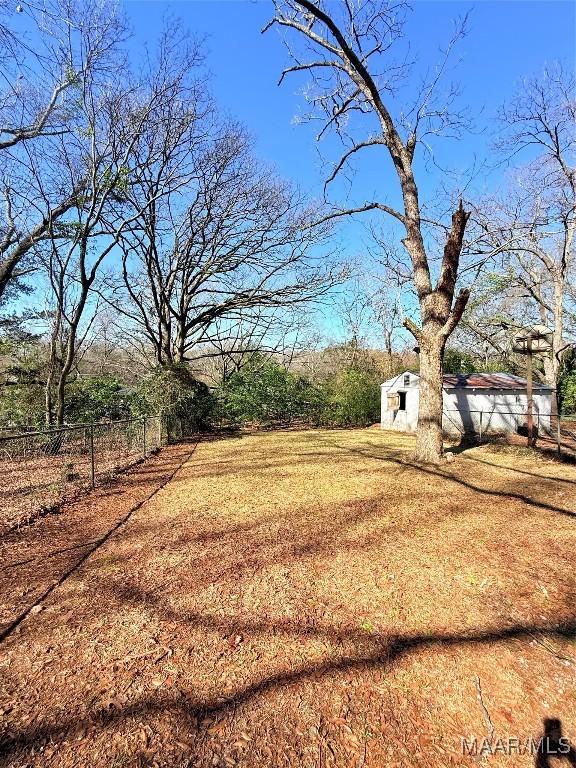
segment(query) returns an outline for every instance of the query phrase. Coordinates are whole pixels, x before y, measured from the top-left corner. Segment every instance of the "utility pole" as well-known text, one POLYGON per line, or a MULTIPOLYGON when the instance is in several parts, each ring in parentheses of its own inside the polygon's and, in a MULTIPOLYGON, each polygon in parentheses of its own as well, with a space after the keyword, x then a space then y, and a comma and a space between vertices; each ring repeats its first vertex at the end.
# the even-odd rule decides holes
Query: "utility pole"
POLYGON ((527 440, 527 446, 532 448, 535 444, 533 422, 533 367, 532 360, 533 352, 532 335, 530 332, 526 339, 527 371, 527 429, 528 433, 527 440))
POLYGON ((514 336, 512 350, 520 354, 526 355, 527 359, 526 365, 527 395, 527 447, 534 447, 536 443, 536 437, 534 427, 533 384, 533 357, 534 353, 546 353, 551 351, 551 333, 550 329, 540 326, 536 326, 532 328, 524 329, 519 333, 514 336))

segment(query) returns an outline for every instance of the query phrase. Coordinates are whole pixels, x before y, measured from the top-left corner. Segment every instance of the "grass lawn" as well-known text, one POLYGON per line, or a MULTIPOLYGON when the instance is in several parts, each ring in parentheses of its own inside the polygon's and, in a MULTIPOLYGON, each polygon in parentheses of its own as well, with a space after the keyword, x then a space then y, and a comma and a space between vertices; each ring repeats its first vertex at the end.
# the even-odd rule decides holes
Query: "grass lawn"
POLYGON ((528 754, 554 719, 576 746, 576 468, 512 447, 476 448, 457 454, 455 461, 438 469, 416 466, 411 462, 412 437, 372 429, 261 433, 170 448, 121 479, 113 489, 96 493, 2 542, 3 620, 8 631, 0 646, 0 766, 197 766, 391 768, 463 766, 547 766, 576 764, 528 754), (497 754, 482 757, 463 754, 461 738, 491 739, 497 754), (519 738, 520 748, 507 741, 508 756, 500 752, 497 739, 519 738))

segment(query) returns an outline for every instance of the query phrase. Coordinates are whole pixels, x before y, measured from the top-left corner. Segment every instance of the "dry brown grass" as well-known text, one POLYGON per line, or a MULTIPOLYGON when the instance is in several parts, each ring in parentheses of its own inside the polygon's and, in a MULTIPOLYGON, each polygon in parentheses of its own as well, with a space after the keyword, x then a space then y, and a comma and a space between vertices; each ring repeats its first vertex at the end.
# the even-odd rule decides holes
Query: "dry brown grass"
MULTIPOLYGON (((99 546, 89 546, 166 480, 190 447, 171 448, 149 464, 121 480, 115 491, 88 496, 83 555, 95 549, 74 571, 74 555, 55 554, 84 508, 79 504, 5 542, 3 574, 10 574, 4 609, 5 624, 25 609, 27 596, 11 597, 26 578, 35 586, 28 608, 51 582, 72 571, 3 641, 1 649, 4 766, 244 766, 251 768, 289 766, 388 767, 478 765, 460 752, 462 735, 540 737, 544 718, 561 718, 566 735, 576 738, 576 579, 574 575, 576 468, 527 454, 478 448, 458 454, 455 462, 438 470, 411 463, 412 438, 373 430, 261 433, 199 444, 172 479, 99 546), (53 527, 60 523, 58 547, 52 547, 53 527)), ((479 764, 510 767, 535 765, 534 755, 493 756, 479 764)))

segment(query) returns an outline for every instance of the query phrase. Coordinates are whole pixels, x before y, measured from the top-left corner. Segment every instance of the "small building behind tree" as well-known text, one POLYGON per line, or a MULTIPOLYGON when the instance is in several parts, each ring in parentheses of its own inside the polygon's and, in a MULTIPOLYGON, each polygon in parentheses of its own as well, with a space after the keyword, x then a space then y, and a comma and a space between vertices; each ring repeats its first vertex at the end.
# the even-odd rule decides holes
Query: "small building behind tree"
MULTIPOLYGON (((470 373, 466 374, 444 374, 443 379, 443 432, 451 435, 474 434, 524 433, 527 428, 527 384, 526 379, 507 373, 470 373)), ((382 383, 381 388, 381 428, 415 433, 417 428, 421 379, 418 373, 406 371, 382 383)), ((540 383, 533 383, 533 396, 534 426, 542 433, 550 432, 554 388, 540 383)))

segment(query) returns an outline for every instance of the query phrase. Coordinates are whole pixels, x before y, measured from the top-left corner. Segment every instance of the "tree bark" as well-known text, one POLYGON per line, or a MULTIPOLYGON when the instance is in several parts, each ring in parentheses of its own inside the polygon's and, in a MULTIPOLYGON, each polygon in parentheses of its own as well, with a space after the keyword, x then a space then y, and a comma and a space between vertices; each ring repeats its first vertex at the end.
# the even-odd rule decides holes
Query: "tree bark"
POLYGON ((45 388, 45 424, 49 427, 53 424, 54 418, 53 387, 58 363, 58 338, 60 333, 61 323, 61 310, 59 307, 55 314, 53 327, 50 339, 49 354, 48 373, 45 388))
POLYGON ((407 318, 403 324, 412 334, 418 343, 420 351, 420 398, 416 440, 415 459, 423 463, 439 464, 443 459, 443 431, 442 427, 443 409, 443 359, 446 342, 460 321, 469 297, 469 289, 462 289, 454 300, 455 287, 465 230, 469 217, 460 202, 452 217, 452 225, 445 244, 440 274, 435 287, 419 293, 421 319, 421 328, 407 318))
MULTIPOLYGON (((365 114, 370 109, 380 124, 381 134, 373 140, 356 142, 341 158, 327 183, 333 180, 352 153, 376 143, 386 146, 401 188, 404 211, 396 210, 385 204, 373 201, 360 208, 338 211, 336 216, 378 209, 392 216, 403 224, 406 234, 402 242, 410 258, 412 279, 419 303, 421 327, 407 319, 404 324, 415 338, 420 348, 421 364, 420 410, 417 431, 416 460, 438 464, 442 459, 442 363, 445 344, 461 318, 469 295, 469 290, 462 290, 454 301, 456 283, 465 229, 470 214, 465 211, 461 201, 452 216, 452 224, 446 240, 439 277, 434 286, 422 225, 418 186, 415 177, 413 163, 418 137, 418 117, 410 135, 404 140, 386 102, 388 94, 379 87, 378 80, 370 72, 371 53, 367 52, 382 21, 390 23, 394 15, 387 19, 388 5, 361 3, 356 10, 355 4, 345 3, 348 14, 345 26, 340 27, 326 4, 313 0, 294 0, 285 4, 275 0, 276 13, 272 23, 292 28, 304 35, 321 54, 319 60, 303 64, 297 60, 295 66, 283 71, 313 70, 319 67, 332 68, 336 81, 325 88, 335 88, 334 93, 326 89, 324 102, 315 93, 314 103, 321 103, 328 119, 321 133, 336 120, 336 130, 339 131, 338 118, 356 109, 365 114), (335 92, 344 104, 334 108, 335 92), (345 74, 350 83, 342 82, 345 74)), ((425 113, 427 107, 425 100, 418 109, 425 113)))
POLYGON ((442 456, 443 448, 442 416, 443 412, 443 363, 444 343, 438 339, 427 340, 423 337, 420 348, 420 394, 415 456, 419 462, 433 464, 438 463, 442 456))
POLYGON ((552 399, 552 405, 553 413, 558 414, 558 399, 557 392, 563 343, 564 300, 565 288, 565 281, 563 269, 558 269, 554 275, 553 316, 553 329, 551 350, 549 357, 545 358, 544 364, 545 380, 548 385, 554 388, 552 399))

